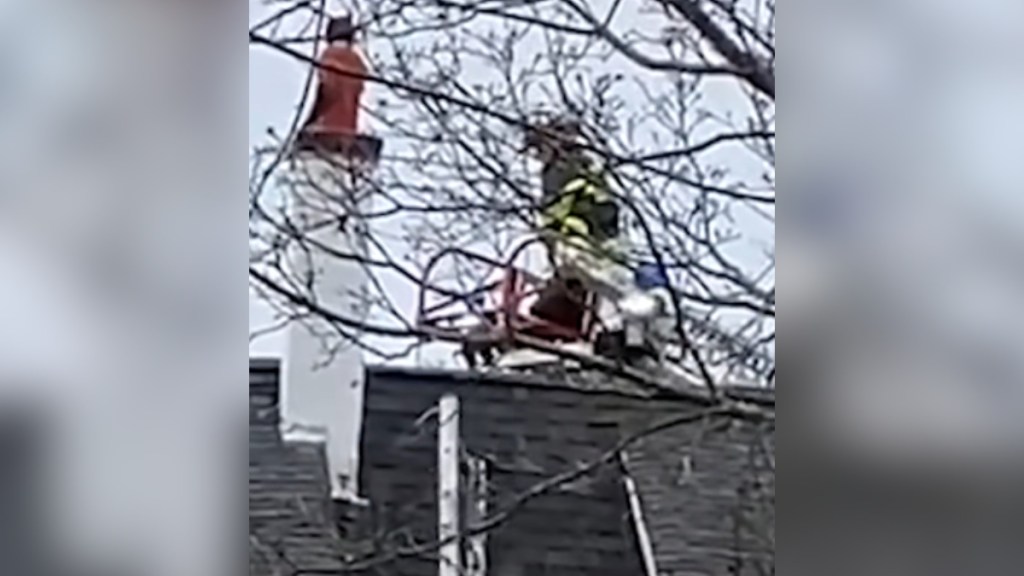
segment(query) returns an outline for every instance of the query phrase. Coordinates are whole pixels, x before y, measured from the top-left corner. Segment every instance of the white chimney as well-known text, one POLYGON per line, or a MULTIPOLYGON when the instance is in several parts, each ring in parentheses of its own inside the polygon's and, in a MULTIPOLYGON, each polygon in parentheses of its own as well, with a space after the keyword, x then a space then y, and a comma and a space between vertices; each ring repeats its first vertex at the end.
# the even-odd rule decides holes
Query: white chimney
MULTIPOLYGON (((365 255, 367 248, 361 230, 366 223, 358 217, 369 209, 373 197, 367 179, 375 168, 378 149, 374 154, 354 154, 352 149, 331 152, 302 150, 292 153, 285 165, 285 184, 289 194, 289 219, 300 229, 303 240, 289 246, 289 264, 296 289, 324 309, 357 321, 366 319, 368 312, 364 295, 368 279, 362 264, 331 255, 332 250, 342 254, 365 255)), ((345 334, 315 313, 290 324, 282 370, 281 413, 283 438, 287 441, 325 442, 333 497, 358 501, 358 464, 363 405, 364 368, 361 350, 351 339, 364 336, 349 327, 341 327, 345 334)), ((357 137, 356 146, 371 141, 369 137, 357 137)))

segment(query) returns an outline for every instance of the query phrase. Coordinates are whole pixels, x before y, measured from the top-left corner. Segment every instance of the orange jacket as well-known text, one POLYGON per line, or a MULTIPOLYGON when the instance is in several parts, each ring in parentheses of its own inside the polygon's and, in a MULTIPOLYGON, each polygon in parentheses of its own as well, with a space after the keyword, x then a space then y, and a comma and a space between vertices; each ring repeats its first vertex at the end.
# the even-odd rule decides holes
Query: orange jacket
POLYGON ((319 85, 313 108, 305 129, 307 132, 353 135, 358 134, 358 121, 360 102, 365 82, 364 78, 369 72, 368 66, 360 52, 355 45, 342 42, 329 45, 321 55, 319 73, 319 85))

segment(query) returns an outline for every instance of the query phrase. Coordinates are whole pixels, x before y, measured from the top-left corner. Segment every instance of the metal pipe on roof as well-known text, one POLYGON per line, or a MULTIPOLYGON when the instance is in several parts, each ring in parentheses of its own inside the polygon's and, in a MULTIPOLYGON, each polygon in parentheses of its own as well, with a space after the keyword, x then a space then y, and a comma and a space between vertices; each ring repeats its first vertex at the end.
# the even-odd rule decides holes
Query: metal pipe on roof
POLYGON ((442 544, 439 555, 439 576, 462 576, 460 525, 460 410, 458 397, 452 394, 448 394, 441 398, 439 406, 438 449, 438 532, 439 540, 442 544))
MULTIPOLYGON (((645 569, 646 576, 658 576, 653 544, 646 523, 638 490, 632 477, 625 473, 624 478, 624 483, 628 496, 631 514, 636 532, 639 546, 645 569)), ((628 456, 621 454, 621 460, 625 471, 628 456)))

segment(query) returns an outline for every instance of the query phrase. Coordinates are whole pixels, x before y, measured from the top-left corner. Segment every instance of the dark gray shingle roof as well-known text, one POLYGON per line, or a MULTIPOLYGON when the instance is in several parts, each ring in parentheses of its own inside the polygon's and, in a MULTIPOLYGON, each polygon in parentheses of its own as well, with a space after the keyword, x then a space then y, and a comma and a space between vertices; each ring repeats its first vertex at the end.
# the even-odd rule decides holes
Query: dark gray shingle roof
POLYGON ((774 565, 774 545, 767 545, 768 529, 773 543, 774 525, 774 470, 769 471, 762 448, 766 447, 774 459, 773 435, 760 426, 732 418, 713 418, 693 425, 680 426, 643 438, 626 451, 626 469, 636 483, 660 573, 668 576, 729 575, 762 575, 761 567, 774 565))
MULTIPOLYGON (((535 573, 641 574, 642 570, 622 482, 623 471, 635 480, 660 573, 681 576, 754 573, 755 563, 771 559, 750 518, 752 485, 766 477, 758 448, 766 445, 774 459, 774 433, 745 421, 724 418, 711 422, 697 421, 643 439, 625 451, 626 470, 610 465, 593 477, 532 503, 493 537, 494 560, 509 574, 535 573)), ((386 512, 386 523, 415 525, 415 518, 432 519, 415 529, 419 539, 433 539, 434 429, 416 430, 413 423, 447 391, 456 392, 463 401, 464 435, 472 451, 491 457, 510 472, 497 478, 507 496, 574 465, 596 459, 626 437, 660 420, 699 409, 701 405, 684 397, 671 397, 616 379, 557 374, 481 373, 435 370, 376 368, 369 371, 363 450, 362 484, 379 506, 420 501, 412 509, 386 512)), ((774 390, 731 389, 730 396, 774 409, 774 390)), ((770 472, 770 526, 774 529, 774 471, 770 472)), ((435 567, 424 565, 423 575, 435 567)))
MULTIPOLYGON (((462 435, 469 452, 492 462, 492 493, 489 504, 494 513, 512 505, 516 497, 550 475, 599 457, 605 448, 615 444, 619 435, 615 413, 633 399, 624 395, 578 391, 528 379, 525 383, 512 377, 484 378, 478 375, 440 371, 370 369, 366 390, 366 411, 363 436, 361 482, 379 527, 392 534, 385 546, 403 548, 414 542, 430 542, 436 539, 436 420, 420 419, 447 391, 458 394, 462 407, 462 435)), ((489 574, 496 576, 529 576, 585 574, 615 576, 643 574, 620 472, 613 466, 518 505, 508 520, 489 534, 489 574)), ((401 573, 412 576, 437 574, 436 562, 428 559, 401 565, 401 573)))
MULTIPOLYGON (((436 421, 423 417, 447 391, 458 393, 463 405, 463 436, 469 452, 492 462, 492 512, 510 504, 516 496, 553 474, 598 458, 623 438, 662 417, 697 408, 693 400, 652 395, 651 389, 614 380, 562 374, 492 374, 439 370, 374 368, 368 369, 360 485, 372 505, 359 513, 358 526, 346 526, 346 534, 365 543, 367 535, 387 561, 373 563, 371 574, 436 575, 436 553, 421 546, 436 541, 436 421)), ((751 488, 766 476, 749 473, 761 446, 767 446, 774 460, 774 434, 758 435, 747 425, 724 419, 713 426, 697 421, 642 440, 625 451, 626 467, 614 462, 581 479, 527 501, 489 535, 489 576, 643 574, 643 569, 623 480, 627 473, 636 483, 660 573, 670 576, 746 574, 768 555, 762 542, 748 532, 751 488)), ((320 447, 283 445, 277 432, 277 363, 250 362, 250 522, 259 546, 250 541, 250 574, 275 575, 266 542, 276 540, 291 564, 323 569, 339 568, 346 545, 332 524, 324 457, 320 447)), ((774 391, 735 391, 733 395, 774 407, 774 391)), ((774 532, 774 471, 770 475, 770 524, 774 532)))
POLYGON ((287 576, 299 569, 333 570, 341 567, 341 540, 333 524, 325 457, 322 445, 283 443, 278 429, 279 415, 278 366, 276 362, 250 361, 249 498, 250 541, 249 546, 250 576, 287 576))

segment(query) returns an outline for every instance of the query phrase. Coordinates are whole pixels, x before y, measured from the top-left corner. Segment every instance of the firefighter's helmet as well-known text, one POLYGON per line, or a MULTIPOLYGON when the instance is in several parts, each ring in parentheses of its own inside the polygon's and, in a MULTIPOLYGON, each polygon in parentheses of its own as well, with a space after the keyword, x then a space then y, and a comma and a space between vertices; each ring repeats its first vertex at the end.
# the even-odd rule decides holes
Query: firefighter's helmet
POLYGON ((526 127, 524 151, 538 150, 548 147, 562 149, 578 145, 583 135, 582 123, 573 117, 565 116, 556 116, 533 123, 526 127))

